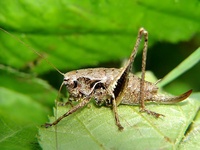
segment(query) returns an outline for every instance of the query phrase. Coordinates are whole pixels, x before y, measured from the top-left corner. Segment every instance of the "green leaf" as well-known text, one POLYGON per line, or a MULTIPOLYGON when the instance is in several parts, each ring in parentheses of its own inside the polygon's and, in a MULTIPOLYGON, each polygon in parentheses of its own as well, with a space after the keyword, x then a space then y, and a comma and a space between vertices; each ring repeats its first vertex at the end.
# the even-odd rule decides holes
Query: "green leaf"
MULTIPOLYGON (((0 2, 0 26, 17 36, 34 48, 41 51, 52 63, 60 69, 65 70, 71 70, 77 68, 96 65, 100 62, 105 62, 113 60, 118 60, 129 56, 134 44, 138 29, 142 26, 149 31, 149 41, 151 45, 157 41, 166 41, 174 43, 181 41, 185 41, 189 39, 196 33, 200 31, 199 15, 200 11, 198 2, 194 0, 190 2, 184 1, 173 2, 168 1, 160 3, 155 0, 136 1, 128 0, 121 3, 121 0, 101 1, 84 0, 80 2, 79 0, 68 1, 64 0, 58 1, 51 0, 43 1, 18 1, 9 0, 0 2)), ((0 44, 0 52, 5 54, 0 56, 0 62, 7 65, 17 68, 23 68, 33 61, 37 60, 36 55, 9 36, 0 32, 1 43, 0 44)), ((53 68, 39 61, 38 65, 30 67, 35 72, 43 72, 53 68)))
MULTIPOLYGON (((196 99, 188 98, 187 100, 181 103, 172 105, 148 105, 147 108, 153 111, 158 112, 165 115, 165 117, 157 119, 151 116, 139 112, 139 106, 128 106, 122 105, 118 106, 118 111, 122 125, 126 128, 120 132, 115 124, 114 116, 111 109, 104 107, 97 108, 93 103, 79 111, 67 117, 60 122, 57 126, 48 128, 39 128, 39 135, 40 143, 43 149, 66 149, 66 147, 69 149, 134 149, 138 150, 147 149, 176 149, 180 144, 183 137, 188 127, 192 122, 199 109, 200 103, 196 99)), ((60 107, 53 113, 58 117, 64 114, 68 109, 64 107, 60 107)), ((56 118, 51 116, 50 122, 54 121, 56 118)))
POLYGON ((200 60, 200 48, 199 48, 194 52, 179 65, 176 67, 170 72, 165 76, 159 84, 159 87, 163 87, 165 85, 169 83, 179 76, 181 75, 188 70, 198 63, 200 60))
POLYGON ((47 120, 47 116, 50 112, 49 108, 44 105, 53 105, 53 101, 49 101, 51 97, 55 97, 55 92, 47 83, 40 79, 34 78, 34 77, 24 73, 21 73, 11 68, 0 65, 0 72, 1 76, 0 81, 1 84, 0 89, 0 143, 0 149, 34 149, 39 148, 36 137, 37 131, 37 127, 47 120))
MULTIPOLYGON (((200 112, 199 110, 195 118, 194 119, 194 120, 185 134, 185 137, 183 138, 179 147, 180 150, 196 149, 198 149, 200 146, 200 142, 199 144, 200 138, 200 134, 199 136, 200 128, 200 112)), ((193 98, 199 99, 200 93, 196 93, 191 96, 193 98)))

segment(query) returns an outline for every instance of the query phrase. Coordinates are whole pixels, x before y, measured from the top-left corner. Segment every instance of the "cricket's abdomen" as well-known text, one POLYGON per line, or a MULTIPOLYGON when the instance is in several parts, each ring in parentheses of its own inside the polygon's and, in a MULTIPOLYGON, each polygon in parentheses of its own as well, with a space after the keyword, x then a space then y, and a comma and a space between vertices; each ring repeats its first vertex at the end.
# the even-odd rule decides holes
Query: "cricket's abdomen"
MULTIPOLYGON (((177 103, 186 99, 192 92, 192 90, 190 90, 178 96, 174 96, 163 94, 156 92, 158 91, 158 87, 153 83, 145 81, 144 86, 144 101, 147 102, 153 102, 161 104, 172 104, 177 103)), ((139 96, 140 92, 140 78, 137 77, 132 74, 129 75, 129 80, 128 84, 127 89, 126 89, 122 99, 121 104, 131 105, 135 105, 140 104, 139 96)))
MULTIPOLYGON (((136 76, 131 73, 129 75, 129 79, 128 84, 125 91, 122 99, 121 104, 134 105, 141 103, 139 102, 140 86, 140 80, 141 80, 140 78, 136 76)), ((147 81, 145 81, 144 86, 144 100, 149 100, 153 98, 155 94, 156 96, 158 89, 158 88, 155 84, 147 81)))

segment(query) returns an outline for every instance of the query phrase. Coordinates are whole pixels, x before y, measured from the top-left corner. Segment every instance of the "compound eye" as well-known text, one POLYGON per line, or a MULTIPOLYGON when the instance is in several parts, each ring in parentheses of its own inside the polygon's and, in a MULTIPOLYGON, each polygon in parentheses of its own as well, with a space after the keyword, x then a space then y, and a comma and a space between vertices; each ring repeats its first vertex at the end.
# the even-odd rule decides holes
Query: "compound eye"
POLYGON ((76 88, 78 84, 77 81, 73 81, 73 88, 76 88))

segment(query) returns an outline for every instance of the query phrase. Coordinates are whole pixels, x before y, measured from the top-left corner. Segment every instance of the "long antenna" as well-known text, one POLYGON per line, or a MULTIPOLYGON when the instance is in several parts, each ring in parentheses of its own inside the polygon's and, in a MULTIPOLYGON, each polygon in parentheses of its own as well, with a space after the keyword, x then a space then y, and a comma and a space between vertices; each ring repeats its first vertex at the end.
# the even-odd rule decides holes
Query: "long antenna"
POLYGON ((22 44, 27 47, 35 53, 42 58, 52 67, 59 73, 64 76, 64 73, 63 73, 59 70, 49 61, 48 60, 47 58, 42 55, 36 50, 29 45, 24 42, 21 40, 16 36, 12 34, 0 27, 0 31, 1 30, 9 35, 15 39, 22 44))

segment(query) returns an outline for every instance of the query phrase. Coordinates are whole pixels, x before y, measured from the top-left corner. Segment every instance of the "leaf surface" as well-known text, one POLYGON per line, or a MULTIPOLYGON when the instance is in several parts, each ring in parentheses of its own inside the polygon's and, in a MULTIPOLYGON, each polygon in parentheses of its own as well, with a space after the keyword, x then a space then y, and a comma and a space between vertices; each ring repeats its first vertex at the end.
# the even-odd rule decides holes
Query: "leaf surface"
MULTIPOLYGON (((166 116, 163 118, 156 119, 153 117, 139 112, 139 106, 129 106, 121 105, 118 107, 118 111, 122 125, 126 128, 120 132, 115 124, 114 116, 111 109, 105 107, 97 108, 91 103, 89 107, 86 107, 81 110, 62 120, 57 126, 48 128, 40 128, 39 132, 40 138, 40 143, 43 149, 67 149, 65 148, 74 149, 134 149, 138 150, 147 149, 175 149, 179 146, 184 135, 188 127, 192 122, 194 118, 198 111, 200 104, 194 99, 188 98, 187 100, 179 104, 173 105, 148 105, 147 108, 153 111, 158 112, 166 116)), ((60 116, 66 112, 67 112, 67 109, 59 106, 57 112, 55 109, 56 116, 60 116)), ((54 121, 56 117, 51 117, 50 122, 54 121)))
POLYGON ((42 80, 29 75, 24 73, 21 73, 11 68, 0 65, 1 70, 0 71, 1 76, 0 81, 1 84, 0 89, 0 149, 32 149, 39 148, 36 137, 37 131, 37 127, 47 120, 47 115, 51 112, 47 105, 53 106, 53 102, 48 100, 52 97, 56 97, 55 91, 47 83, 42 80))

